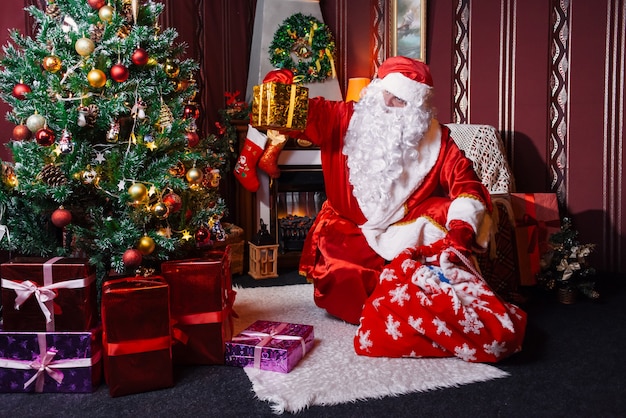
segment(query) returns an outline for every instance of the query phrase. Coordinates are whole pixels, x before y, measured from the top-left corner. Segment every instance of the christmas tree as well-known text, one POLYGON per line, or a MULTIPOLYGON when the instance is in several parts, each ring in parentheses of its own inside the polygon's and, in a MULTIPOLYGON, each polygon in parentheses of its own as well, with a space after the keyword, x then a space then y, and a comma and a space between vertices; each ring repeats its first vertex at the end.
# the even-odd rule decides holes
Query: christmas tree
POLYGON ((194 100, 198 90, 193 75, 198 68, 196 61, 182 58, 187 45, 175 42, 178 35, 174 28, 161 29, 157 22, 164 5, 148 0, 49 0, 46 11, 33 6, 26 9, 36 23, 32 39, 12 30, 0 63, 0 97, 12 107, 6 118, 15 125, 9 147, 14 161, 2 161, 2 180, 0 184, 1 225, 8 233, 0 243, 2 247, 21 255, 48 256, 85 255, 97 266, 101 280, 112 269, 120 274, 132 272, 139 267, 157 266, 161 260, 188 256, 225 235, 219 220, 226 214, 225 204, 219 195, 220 168, 223 173, 229 160, 228 145, 221 146, 220 139, 212 135, 201 138, 197 130, 198 107, 194 100))

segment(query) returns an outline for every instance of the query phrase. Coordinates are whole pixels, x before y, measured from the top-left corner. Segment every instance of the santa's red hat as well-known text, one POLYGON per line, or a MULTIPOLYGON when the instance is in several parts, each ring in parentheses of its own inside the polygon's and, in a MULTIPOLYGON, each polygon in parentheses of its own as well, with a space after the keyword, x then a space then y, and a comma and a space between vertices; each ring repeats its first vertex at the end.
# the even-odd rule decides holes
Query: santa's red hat
POLYGON ((411 103, 415 98, 420 96, 425 86, 432 87, 433 83, 429 68, 425 63, 414 59, 402 56, 397 56, 389 58, 382 63, 378 70, 379 86, 388 91, 397 97, 411 103))

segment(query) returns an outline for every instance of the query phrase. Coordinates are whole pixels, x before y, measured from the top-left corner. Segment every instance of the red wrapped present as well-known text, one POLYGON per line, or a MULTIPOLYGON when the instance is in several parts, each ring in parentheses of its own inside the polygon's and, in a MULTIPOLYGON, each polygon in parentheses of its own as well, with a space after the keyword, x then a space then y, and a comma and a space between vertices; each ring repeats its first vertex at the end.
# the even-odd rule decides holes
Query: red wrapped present
POLYGON ((520 274, 520 281, 522 285, 534 285, 538 282, 536 278, 541 269, 540 262, 542 257, 549 249, 549 237, 560 230, 560 218, 557 198, 555 193, 511 193, 510 197, 515 219, 515 232, 520 274))
POLYGON ((161 272, 170 287, 170 298, 174 343, 172 350, 174 364, 224 364, 224 343, 233 336, 232 308, 236 292, 232 290, 230 266, 230 247, 227 246, 224 251, 210 251, 205 254, 204 258, 165 262, 161 266, 161 272))
POLYGON ((110 280, 104 283, 102 293, 102 312, 105 379, 112 397, 122 396, 130 394, 171 387, 173 383, 169 305, 169 287, 162 277, 130 277, 110 280))
POLYGON ((101 381, 102 367, 101 327, 89 331, 77 332, 24 332, 0 331, 0 392, 6 393, 21 392, 56 393, 89 393, 95 391, 101 381))
POLYGON ((4 327, 4 331, 86 331, 92 329, 98 322, 96 295, 95 267, 89 264, 87 259, 57 257, 49 259, 34 257, 20 257, 0 265, 4 327))
POLYGON ((225 359, 227 365, 241 367, 253 367, 259 369, 285 373, 290 372, 296 365, 312 348, 314 344, 314 331, 313 326, 307 325, 258 320, 237 335, 230 341, 226 343, 226 350, 225 359))

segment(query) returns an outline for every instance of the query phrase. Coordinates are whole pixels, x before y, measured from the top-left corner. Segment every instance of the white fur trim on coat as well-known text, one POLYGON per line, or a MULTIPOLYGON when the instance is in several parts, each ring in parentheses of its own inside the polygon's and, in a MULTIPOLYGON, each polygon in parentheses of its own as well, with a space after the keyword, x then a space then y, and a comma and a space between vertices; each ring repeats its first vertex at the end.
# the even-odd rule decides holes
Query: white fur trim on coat
POLYGON ((363 229, 362 231, 368 243, 373 250, 382 257, 387 260, 392 260, 407 248, 415 247, 418 243, 421 245, 429 245, 445 237, 446 233, 442 229, 440 225, 435 225, 429 218, 423 217, 419 217, 413 222, 404 224, 393 225, 383 231, 363 229))
POLYGON ((473 229, 476 234, 476 241, 479 246, 483 248, 487 247, 489 241, 491 225, 492 224, 491 217, 486 211, 485 205, 479 200, 473 197, 467 196, 459 196, 451 202, 447 216, 446 228, 449 228, 450 222, 454 220, 460 220, 469 224, 473 229))

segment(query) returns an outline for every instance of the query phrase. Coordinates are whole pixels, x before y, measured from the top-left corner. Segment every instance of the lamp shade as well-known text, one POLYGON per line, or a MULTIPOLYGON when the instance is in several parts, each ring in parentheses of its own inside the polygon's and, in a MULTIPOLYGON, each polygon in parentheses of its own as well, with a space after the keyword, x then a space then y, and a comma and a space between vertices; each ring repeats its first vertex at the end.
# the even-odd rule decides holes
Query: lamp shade
POLYGON ((351 101, 358 102, 360 98, 361 90, 365 87, 370 83, 370 79, 366 77, 358 77, 354 78, 350 78, 348 81, 348 86, 345 101, 347 102, 351 101))

